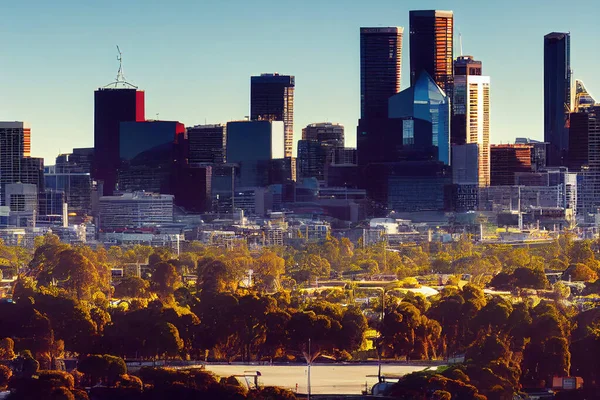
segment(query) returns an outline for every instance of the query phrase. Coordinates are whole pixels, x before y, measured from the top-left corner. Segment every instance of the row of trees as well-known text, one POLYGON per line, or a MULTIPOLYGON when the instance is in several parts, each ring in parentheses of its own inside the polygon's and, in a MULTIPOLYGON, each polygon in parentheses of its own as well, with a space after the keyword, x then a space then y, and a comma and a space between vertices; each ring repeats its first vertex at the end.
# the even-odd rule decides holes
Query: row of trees
MULTIPOLYGON (((109 354, 120 357, 154 359, 158 357, 253 361, 269 359, 301 360, 324 354, 346 361, 366 346, 365 335, 369 327, 376 330, 375 348, 385 358, 428 360, 466 353, 468 362, 441 375, 419 377, 436 383, 441 391, 471 385, 488 398, 515 392, 521 385, 540 386, 548 383, 551 376, 575 372, 595 383, 598 372, 584 346, 592 348, 600 342, 596 314, 580 313, 562 302, 484 296, 481 285, 487 282, 496 289, 551 288, 543 270, 557 270, 594 282, 598 269, 594 242, 573 240, 567 235, 550 245, 533 249, 502 246, 475 246, 466 237, 456 243, 401 247, 390 253, 381 245, 355 247, 346 239, 328 238, 322 245, 307 244, 299 248, 271 248, 252 253, 244 244, 225 249, 190 243, 178 258, 169 250, 136 246, 126 250, 115 247, 93 250, 84 246, 68 246, 49 235, 37 241, 35 250, 13 289, 13 303, 0 303, 0 339, 9 337, 0 344, 0 358, 11 359, 11 354, 29 352, 44 370, 52 368, 53 360, 64 355, 109 354), (335 291, 307 297, 295 288, 298 283, 329 275, 331 271, 341 273, 393 273, 400 277, 435 272, 466 274, 489 279, 473 279, 480 283, 449 287, 429 299, 396 291, 387 295, 384 320, 346 303, 350 297, 335 291), (112 282, 109 268, 131 262, 150 264, 143 277, 128 277, 112 282), (240 287, 239 283, 251 268, 254 272, 254 287, 240 287), (185 285, 182 276, 194 272, 198 278, 195 285, 185 285), (311 338, 311 355, 306 351, 311 338)), ((599 284, 589 282, 587 292, 598 293, 599 284)))

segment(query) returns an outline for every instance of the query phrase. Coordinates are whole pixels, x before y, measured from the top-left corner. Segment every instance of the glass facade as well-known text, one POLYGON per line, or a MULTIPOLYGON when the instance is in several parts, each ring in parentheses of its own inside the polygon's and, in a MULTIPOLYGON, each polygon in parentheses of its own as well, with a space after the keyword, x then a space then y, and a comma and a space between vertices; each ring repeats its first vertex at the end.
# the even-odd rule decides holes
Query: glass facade
POLYGON ((549 143, 548 165, 553 166, 563 165, 566 161, 568 149, 568 133, 569 113, 571 109, 571 77, 570 54, 570 34, 554 32, 544 36, 544 141, 549 143))
POLYGON ((323 123, 316 123, 306 126, 302 131, 302 140, 314 140, 327 145, 338 148, 340 147, 344 148, 344 126, 340 124, 327 122, 323 123))
POLYGON ((178 153, 176 148, 180 135, 183 136, 185 129, 181 123, 170 121, 149 121, 145 122, 121 122, 120 127, 120 153, 121 163, 118 175, 118 189, 124 191, 144 191, 169 194, 173 194, 172 179, 174 175, 178 153))
POLYGON ((369 28, 360 28, 360 77, 361 99, 361 119, 372 118, 387 118, 387 102, 389 98, 400 91, 403 28, 399 27, 369 28))
POLYGON ((443 162, 446 165, 450 165, 450 104, 448 98, 428 73, 423 72, 413 86, 390 98, 389 103, 389 115, 391 119, 403 119, 403 130, 408 136, 404 142, 405 150, 413 153, 413 158, 420 157, 418 153, 422 153, 421 159, 431 159, 443 162))
POLYGON ((240 186, 245 187, 260 187, 268 185, 269 178, 270 160, 284 158, 284 126, 283 122, 255 121, 240 121, 227 123, 227 162, 240 164, 240 186))
POLYGON ((221 163, 225 162, 226 125, 216 124, 214 125, 200 125, 187 128, 187 133, 189 152, 188 163, 221 163))
POLYGON ((410 26, 410 60, 411 82, 414 85, 422 71, 426 71, 444 91, 452 99, 453 79, 453 15, 452 11, 428 10, 416 10, 409 13, 410 26))
POLYGON ((64 173, 54 172, 46 172, 44 176, 46 190, 50 190, 56 192, 60 191, 65 193, 65 199, 68 205, 69 212, 73 212, 79 215, 91 214, 91 199, 92 181, 89 173, 74 173, 68 172, 64 173))
POLYGON ((294 106, 295 76, 272 74, 263 74, 251 77, 251 83, 250 104, 251 102, 250 117, 252 121, 282 121, 284 124, 285 157, 293 157, 294 133, 293 128, 294 106))

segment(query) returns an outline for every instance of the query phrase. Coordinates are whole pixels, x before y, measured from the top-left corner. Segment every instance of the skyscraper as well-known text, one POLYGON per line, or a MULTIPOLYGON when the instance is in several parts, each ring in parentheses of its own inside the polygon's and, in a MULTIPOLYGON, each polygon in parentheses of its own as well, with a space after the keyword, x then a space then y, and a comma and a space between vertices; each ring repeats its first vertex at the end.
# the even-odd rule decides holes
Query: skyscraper
POLYGON ((117 182, 117 176, 120 163, 120 122, 136 121, 140 122, 145 120, 144 113, 144 92, 133 88, 101 88, 95 91, 94 122, 94 147, 95 153, 93 178, 103 181, 103 195, 112 195, 117 182))
POLYGON ((441 162, 446 165, 450 165, 450 100, 427 72, 423 71, 413 85, 399 93, 389 99, 389 118, 401 120, 402 124, 401 136, 402 140, 402 146, 401 157, 405 159, 435 161, 441 162))
POLYGON ((387 102, 389 98, 400 91, 403 27, 390 27, 374 28, 362 27, 360 31, 360 73, 361 107, 361 119, 378 118, 387 118, 387 102))
POLYGON ((21 182, 22 178, 24 164, 23 159, 30 156, 30 128, 28 123, 24 122, 0 122, 0 200, 2 205, 5 205, 5 188, 7 184, 21 182))
POLYGON ((269 170, 271 166, 271 160, 284 158, 284 123, 275 121, 235 121, 227 123, 227 132, 226 157, 228 163, 238 163, 240 168, 240 187, 261 187, 269 185, 269 170))
POLYGON ((120 122, 120 138, 119 151, 121 161, 118 173, 118 190, 123 191, 143 191, 167 194, 174 194, 177 168, 185 162, 179 159, 179 147, 185 135, 185 128, 183 124, 176 121, 146 121, 142 122, 120 122))
POLYGON ((473 60, 473 56, 459 56, 455 62, 454 77, 454 99, 452 103, 453 110, 451 140, 454 145, 477 143, 479 154, 479 186, 490 186, 490 163, 489 154, 490 144, 489 140, 490 130, 490 76, 482 76, 481 62, 473 60))
POLYGON ((453 68, 453 12, 436 10, 418 10, 409 12, 410 26, 410 61, 411 85, 415 83, 422 71, 426 71, 452 100, 453 68))
POLYGON ((302 129, 302 140, 315 140, 321 143, 329 146, 338 148, 340 147, 344 147, 344 126, 337 123, 324 122, 322 123, 315 123, 307 125, 306 127, 302 129))
POLYGON ((580 179, 578 181, 578 213, 587 218, 591 215, 597 214, 600 206, 600 103, 592 106, 586 107, 578 112, 570 115, 571 121, 571 128, 569 133, 570 143, 574 148, 569 147, 569 167, 574 169, 580 167, 581 169, 580 179))
POLYGON ((212 125, 199 125, 187 128, 187 132, 189 151, 188 163, 224 163, 226 152, 225 148, 226 142, 226 125, 222 124, 216 124, 212 125))
POLYGON ((544 141, 549 143, 548 166, 557 166, 565 164, 567 156, 569 140, 568 136, 569 114, 571 107, 571 77, 570 54, 570 33, 553 32, 548 34, 544 38, 544 141))
POLYGON ((293 157, 294 134, 293 129, 294 104, 295 77, 276 73, 271 74, 263 74, 251 77, 250 110, 250 116, 251 120, 277 121, 283 121, 284 127, 285 157, 293 157))
POLYGON ((528 144, 506 144, 491 146, 490 152, 491 178, 491 186, 506 186, 515 185, 515 174, 522 172, 532 172, 531 159, 532 146, 528 144))

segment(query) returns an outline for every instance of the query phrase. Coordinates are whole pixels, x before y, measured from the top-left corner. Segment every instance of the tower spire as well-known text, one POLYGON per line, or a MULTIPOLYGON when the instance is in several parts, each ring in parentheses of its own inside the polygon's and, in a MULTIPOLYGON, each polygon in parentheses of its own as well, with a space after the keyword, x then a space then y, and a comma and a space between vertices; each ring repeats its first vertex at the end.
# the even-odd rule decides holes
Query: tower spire
POLYGON ((125 82, 125 79, 123 71, 122 62, 122 53, 118 45, 116 45, 118 53, 117 58, 117 59, 119 62, 119 67, 116 79, 116 82, 125 82))
POLYGON ((117 60, 119 63, 119 67, 115 81, 105 86, 106 88, 110 87, 119 88, 119 87, 124 88, 131 88, 136 89, 138 87, 126 81, 123 70, 123 64, 122 53, 118 45, 116 45, 118 54, 117 55, 117 60))

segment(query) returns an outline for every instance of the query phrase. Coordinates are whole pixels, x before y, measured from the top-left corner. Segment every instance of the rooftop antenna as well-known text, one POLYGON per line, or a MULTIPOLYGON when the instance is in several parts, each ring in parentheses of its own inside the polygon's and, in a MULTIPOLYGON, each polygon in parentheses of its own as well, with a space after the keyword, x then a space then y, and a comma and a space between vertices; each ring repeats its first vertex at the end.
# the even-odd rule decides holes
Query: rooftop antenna
POLYGON ((462 35, 459 31, 459 36, 460 50, 460 54, 462 58, 463 55, 463 48, 462 39, 462 35))
POLYGON ((122 58, 122 53, 118 45, 116 45, 118 53, 117 58, 119 63, 119 67, 116 79, 116 81, 110 84, 105 86, 106 88, 111 87, 118 88, 118 87, 138 89, 136 88, 138 87, 126 81, 123 71, 122 58))
POLYGON ((118 53, 117 58, 117 59, 119 62, 119 67, 117 75, 116 82, 125 82, 125 78, 123 73, 122 62, 122 53, 118 45, 116 45, 118 53))

